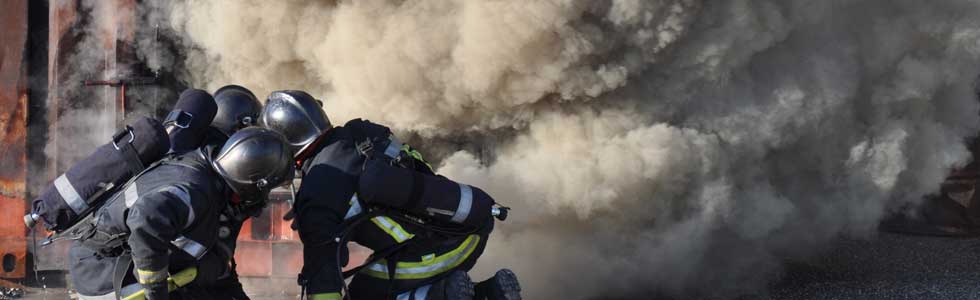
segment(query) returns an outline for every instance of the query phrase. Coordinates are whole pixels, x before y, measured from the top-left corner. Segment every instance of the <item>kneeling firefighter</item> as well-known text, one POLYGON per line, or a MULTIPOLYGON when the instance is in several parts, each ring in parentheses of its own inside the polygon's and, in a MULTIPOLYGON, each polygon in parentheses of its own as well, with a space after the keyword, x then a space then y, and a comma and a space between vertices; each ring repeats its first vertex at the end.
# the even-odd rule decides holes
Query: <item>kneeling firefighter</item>
POLYGON ((506 217, 506 208, 498 206, 491 197, 478 188, 455 182, 435 174, 417 151, 399 142, 387 127, 359 119, 353 120, 340 127, 332 127, 321 107, 322 103, 303 91, 280 91, 270 94, 260 119, 261 125, 284 134, 296 153, 296 161, 303 174, 302 183, 296 195, 293 227, 297 229, 304 245, 304 265, 298 281, 308 299, 445 299, 520 299, 520 289, 514 273, 504 268, 491 278, 474 286, 466 272, 472 268, 484 249, 496 216, 502 220, 506 217), (348 272, 340 272, 348 259, 347 241, 354 241, 375 251, 364 265, 348 272), (354 276, 348 292, 343 281, 347 276, 354 276))
MULTIPOLYGON (((257 122, 262 106, 251 91, 244 87, 237 85, 227 85, 217 90, 214 95, 214 99, 217 105, 217 113, 211 125, 216 131, 220 131, 222 135, 231 135, 240 130, 253 125, 257 122)), ((256 197, 248 198, 232 197, 219 216, 218 241, 216 246, 226 253, 235 253, 237 246, 237 240, 245 221, 262 213, 267 204, 266 197, 256 197)), ((237 278, 237 263, 231 254, 231 260, 227 262, 231 267, 232 276, 237 278)))
MULTIPOLYGON (((107 200, 95 214, 85 230, 80 230, 76 244, 71 250, 71 272, 73 284, 84 299, 248 299, 228 264, 233 254, 217 246, 219 215, 228 205, 228 199, 236 198, 243 202, 254 203, 264 201, 271 189, 291 179, 293 171, 291 152, 283 136, 265 129, 255 127, 244 129, 232 135, 223 146, 213 143, 182 153, 173 153, 153 164, 129 181, 107 200)), ((176 127, 186 128, 186 123, 176 127)))
POLYGON ((216 246, 220 211, 228 205, 227 199, 238 197, 244 202, 258 202, 268 196, 269 190, 290 179, 293 172, 290 151, 284 139, 280 134, 262 128, 246 128, 232 135, 219 152, 215 147, 208 146, 160 160, 128 183, 97 211, 89 229, 78 238, 79 247, 73 247, 71 271, 74 285, 86 300, 90 294, 127 299, 247 299, 228 264, 231 254, 216 246))

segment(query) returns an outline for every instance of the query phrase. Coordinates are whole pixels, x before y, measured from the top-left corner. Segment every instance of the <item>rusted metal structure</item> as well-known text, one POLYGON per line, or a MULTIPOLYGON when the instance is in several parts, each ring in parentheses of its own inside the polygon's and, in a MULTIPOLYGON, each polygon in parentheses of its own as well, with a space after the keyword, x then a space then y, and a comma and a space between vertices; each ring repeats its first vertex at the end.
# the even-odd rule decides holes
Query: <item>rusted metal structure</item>
POLYGON ((26 152, 28 85, 26 50, 28 31, 28 0, 10 0, 3 2, 0 12, 0 49, 0 141, 3 145, 0 149, 0 259, 2 263, 0 270, 0 277, 11 278, 20 278, 25 276, 27 256, 26 227, 15 220, 27 209, 26 195, 27 161, 26 152))

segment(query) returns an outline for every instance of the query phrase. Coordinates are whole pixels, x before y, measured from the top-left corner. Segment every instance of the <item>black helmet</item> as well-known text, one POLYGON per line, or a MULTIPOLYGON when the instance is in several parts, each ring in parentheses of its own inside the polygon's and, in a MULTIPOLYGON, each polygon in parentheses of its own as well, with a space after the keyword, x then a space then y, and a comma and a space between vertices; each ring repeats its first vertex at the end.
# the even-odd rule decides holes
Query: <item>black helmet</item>
POLYGON ((262 106, 252 92, 242 86, 234 85, 227 85, 217 90, 214 95, 214 99, 217 105, 217 112, 211 125, 229 136, 240 129, 253 125, 258 121, 258 117, 261 112, 262 106))
POLYGON ((279 133, 259 127, 251 127, 240 130, 232 135, 212 161, 213 166, 217 173, 221 175, 230 188, 237 194, 246 206, 264 203, 272 189, 285 183, 292 179, 294 172, 294 165, 290 148, 284 137, 279 133))
POLYGON ((217 110, 217 106, 212 96, 203 90, 193 89, 189 89, 182 92, 172 111, 168 115, 163 123, 164 127, 170 138, 172 151, 179 153, 194 149, 201 146, 209 130, 209 126, 214 118, 217 110))
POLYGON ((322 109, 322 103, 305 92, 296 90, 274 91, 268 98, 260 118, 260 125, 284 135, 295 153, 302 151, 325 131, 331 128, 331 123, 322 109))

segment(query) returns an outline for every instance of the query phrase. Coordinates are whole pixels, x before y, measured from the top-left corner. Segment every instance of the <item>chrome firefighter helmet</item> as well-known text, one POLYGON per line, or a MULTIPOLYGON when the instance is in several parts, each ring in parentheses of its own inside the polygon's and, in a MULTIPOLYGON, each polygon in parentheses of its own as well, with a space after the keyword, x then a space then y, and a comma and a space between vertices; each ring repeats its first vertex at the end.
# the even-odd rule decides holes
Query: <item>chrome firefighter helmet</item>
POLYGON ((330 121, 322 109, 322 103, 305 92, 296 90, 274 91, 268 98, 265 106, 260 117, 260 125, 284 135, 293 149, 294 153, 298 153, 314 142, 322 133, 331 128, 330 121))
POLYGON ((212 161, 214 169, 247 206, 263 203, 267 198, 271 190, 291 180, 294 174, 294 166, 291 150, 288 143, 282 135, 274 131, 258 127, 251 127, 240 130, 232 135, 212 161))
POLYGON ((234 85, 228 85, 217 90, 214 95, 214 99, 217 105, 217 112, 211 125, 229 136, 239 130, 256 124, 262 109, 262 105, 257 99, 252 92, 242 86, 234 85))

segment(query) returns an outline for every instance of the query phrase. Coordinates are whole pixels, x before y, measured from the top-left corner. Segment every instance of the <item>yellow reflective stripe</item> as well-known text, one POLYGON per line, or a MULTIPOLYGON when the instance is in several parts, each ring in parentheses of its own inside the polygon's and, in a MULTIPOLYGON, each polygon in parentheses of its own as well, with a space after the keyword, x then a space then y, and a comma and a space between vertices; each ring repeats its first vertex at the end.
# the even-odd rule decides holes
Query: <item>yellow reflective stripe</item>
POLYGON ((137 269, 138 281, 142 284, 150 284, 164 281, 168 278, 168 274, 167 269, 156 271, 151 270, 137 269))
MULTIPOLYGON (((187 285, 195 279, 197 275, 197 267, 189 267, 167 278, 168 286, 168 291, 172 292, 178 288, 187 285)), ((145 300, 146 290, 140 286, 137 286, 138 289, 134 292, 128 295, 122 295, 122 300, 145 300)), ((137 269, 138 275, 143 270, 137 269)), ((123 291, 127 290, 129 286, 127 286, 123 291)), ((137 285, 135 282, 133 285, 137 285)))
POLYGON ((190 267, 175 274, 170 278, 173 283, 178 287, 182 287, 192 282, 196 278, 197 274, 197 267, 190 267))
MULTIPOLYGON (((425 279, 440 274, 456 267, 462 263, 473 253, 480 241, 480 236, 475 234, 469 236, 460 246, 446 253, 429 260, 425 260, 420 262, 397 262, 394 279, 425 279)), ((381 260, 363 269, 362 273, 372 277, 383 279, 388 279, 387 264, 386 260, 381 260)))
POLYGON ((342 297, 340 293, 321 293, 317 294, 313 294, 308 297, 309 300, 337 300, 342 299, 342 297))
POLYGON ((396 242, 401 243, 405 241, 414 237, 414 234, 409 233, 403 229, 401 225, 396 222, 388 217, 384 216, 379 216, 371 219, 371 221, 388 234, 393 238, 396 242))
POLYGON ((408 145, 407 144, 403 144, 401 150, 405 152, 411 156, 412 157, 420 161, 426 165, 431 171, 432 169, 431 165, 428 162, 424 160, 420 152, 412 148, 408 145))

